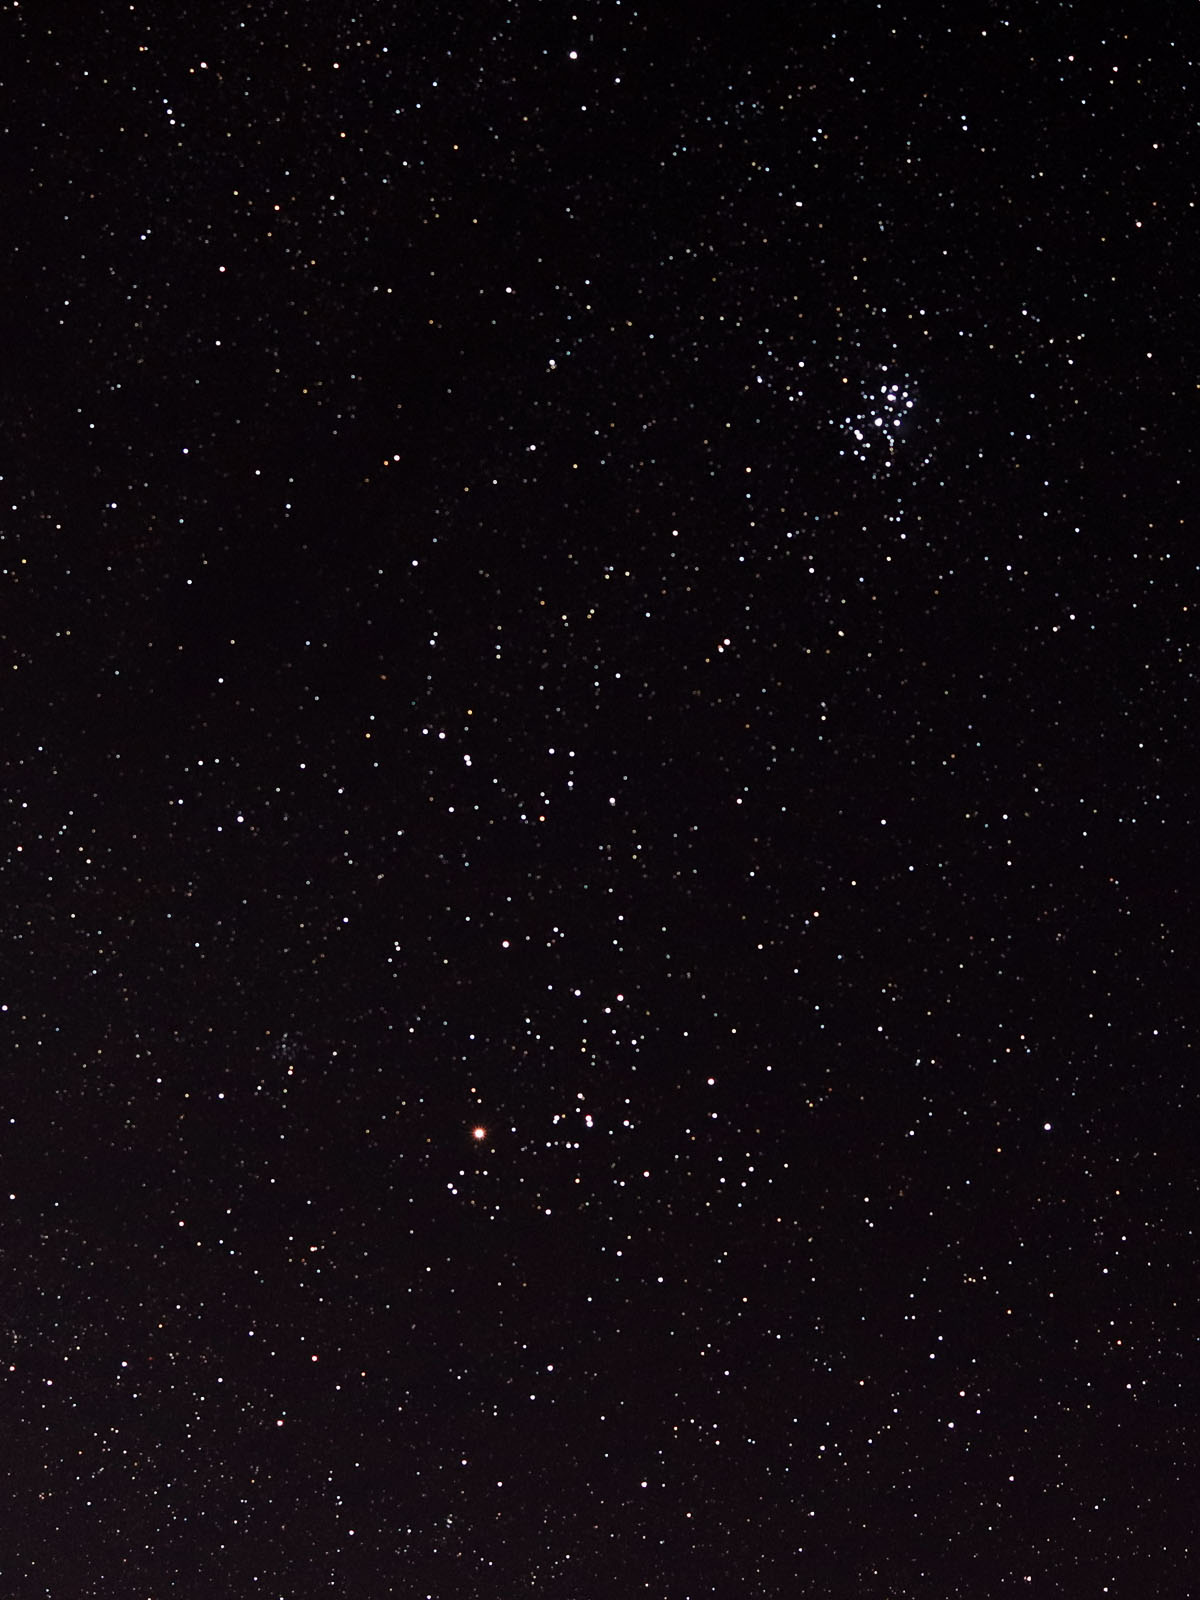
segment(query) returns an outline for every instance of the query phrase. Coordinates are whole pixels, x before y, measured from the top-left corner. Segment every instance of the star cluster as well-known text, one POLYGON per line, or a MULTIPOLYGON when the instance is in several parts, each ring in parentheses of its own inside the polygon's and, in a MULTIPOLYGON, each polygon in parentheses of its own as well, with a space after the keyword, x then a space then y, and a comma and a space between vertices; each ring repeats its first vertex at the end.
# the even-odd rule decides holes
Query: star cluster
POLYGON ((0 1372, 7 1408, 5 1594, 668 1597, 1185 1594, 1193 1540, 1189 1425, 1191 802, 1195 342, 1191 329, 1194 85, 1170 18, 1104 19, 1073 3, 1042 19, 816 6, 685 26, 638 6, 331 9, 259 0, 205 18, 132 7, 62 23, 28 4, 2 10, 10 270, 0 463, 4 834, 0 948, 0 1372))

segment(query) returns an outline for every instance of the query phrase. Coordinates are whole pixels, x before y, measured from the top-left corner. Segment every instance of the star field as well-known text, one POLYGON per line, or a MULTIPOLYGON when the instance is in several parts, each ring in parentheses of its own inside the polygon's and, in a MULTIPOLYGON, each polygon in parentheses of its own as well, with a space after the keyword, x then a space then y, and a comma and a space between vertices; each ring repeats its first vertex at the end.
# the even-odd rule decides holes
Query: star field
POLYGON ((1182 14, 768 6, 719 20, 629 5, 327 8, 254 0, 204 17, 130 6, 87 17, 14 3, 0 11, 7 232, 1 476, 0 1369, 7 1439, 0 1580, 11 1598, 182 1595, 714 1600, 768 1596, 1184 1596, 1195 1589, 1194 1275, 1192 702, 1196 603, 1195 33, 1182 14))

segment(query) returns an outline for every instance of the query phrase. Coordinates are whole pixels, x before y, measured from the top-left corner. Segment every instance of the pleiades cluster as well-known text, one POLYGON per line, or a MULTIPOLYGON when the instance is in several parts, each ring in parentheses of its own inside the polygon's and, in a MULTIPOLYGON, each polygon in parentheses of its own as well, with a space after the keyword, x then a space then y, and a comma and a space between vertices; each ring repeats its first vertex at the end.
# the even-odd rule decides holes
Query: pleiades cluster
POLYGON ((722 19, 635 4, 328 7, 250 0, 214 14, 7 5, 0 14, 7 279, 0 443, 0 862, 0 1387, 5 1413, 0 1586, 6 1596, 656 1600, 1185 1595, 1195 1558, 1191 1081, 1196 847, 1192 840, 1195 40, 1179 14, 772 6, 722 19))

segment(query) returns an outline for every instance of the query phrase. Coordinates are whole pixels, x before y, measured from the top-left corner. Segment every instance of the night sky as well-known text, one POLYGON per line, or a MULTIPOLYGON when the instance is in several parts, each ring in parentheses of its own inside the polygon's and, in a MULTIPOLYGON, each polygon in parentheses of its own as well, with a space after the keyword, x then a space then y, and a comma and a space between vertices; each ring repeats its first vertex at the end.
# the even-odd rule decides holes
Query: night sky
POLYGON ((1195 721, 1198 80, 1191 6, 765 4, 723 16, 638 3, 127 5, 24 4, 0 12, 3 208, 0 387, 0 1588, 6 1600, 194 1597, 617 1600, 1191 1595, 1199 1592, 1195 1026, 1198 957, 1195 721))

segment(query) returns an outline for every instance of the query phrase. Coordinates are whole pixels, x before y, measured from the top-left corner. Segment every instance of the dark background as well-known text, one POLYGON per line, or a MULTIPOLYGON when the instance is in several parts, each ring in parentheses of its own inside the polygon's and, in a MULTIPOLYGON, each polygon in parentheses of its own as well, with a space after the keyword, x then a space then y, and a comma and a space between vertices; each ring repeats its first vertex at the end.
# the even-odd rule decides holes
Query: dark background
POLYGON ((255 4, 219 8, 6 6, 0 26, 4 199, 0 399, 0 802, 5 809, 0 947, 0 1575, 5 1596, 544 1597, 1182 1595, 1195 1589, 1194 781, 1197 32, 1190 7, 765 6, 724 18, 632 5, 255 4))

